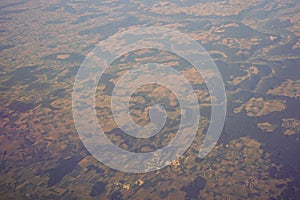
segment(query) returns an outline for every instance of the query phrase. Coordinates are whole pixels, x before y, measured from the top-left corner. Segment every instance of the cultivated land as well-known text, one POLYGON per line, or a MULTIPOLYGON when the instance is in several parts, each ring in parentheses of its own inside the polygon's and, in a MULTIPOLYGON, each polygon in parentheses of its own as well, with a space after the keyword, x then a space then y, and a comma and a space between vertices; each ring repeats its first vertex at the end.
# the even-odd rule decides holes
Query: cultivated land
POLYGON ((299 153, 300 114, 299 116, 300 32, 299 3, 295 1, 268 0, 244 1, 206 1, 202 3, 183 1, 179 4, 167 2, 151 3, 147 1, 69 1, 12 1, 5 0, 0 3, 1 23, 0 40, 0 197, 5 199, 167 199, 296 199, 300 196, 299 190, 300 168, 299 153), (177 132, 180 115, 179 105, 175 95, 167 88, 152 83, 139 88, 130 101, 130 112, 134 121, 141 125, 149 123, 148 108, 155 103, 163 104, 168 112, 168 122, 162 131, 150 141, 132 138, 127 136, 119 130, 112 117, 110 108, 111 92, 113 87, 122 75, 135 66, 152 61, 156 61, 181 72, 192 85, 198 97, 201 111, 200 128, 193 144, 185 154, 165 168, 158 171, 144 174, 128 174, 113 170, 100 163, 88 153, 81 142, 74 126, 72 112, 72 89, 76 74, 83 59, 95 46, 99 40, 103 40, 120 31, 143 26, 160 26, 182 31, 204 46, 218 66, 225 82, 228 99, 228 113, 223 133, 218 143, 205 159, 200 160, 197 155, 209 123, 210 97, 202 77, 196 73, 194 68, 184 60, 168 52, 151 50, 139 50, 119 58, 105 74, 105 80, 100 81, 96 94, 96 110, 99 121, 108 137, 113 143, 126 150, 138 152, 149 152, 168 144, 177 132))

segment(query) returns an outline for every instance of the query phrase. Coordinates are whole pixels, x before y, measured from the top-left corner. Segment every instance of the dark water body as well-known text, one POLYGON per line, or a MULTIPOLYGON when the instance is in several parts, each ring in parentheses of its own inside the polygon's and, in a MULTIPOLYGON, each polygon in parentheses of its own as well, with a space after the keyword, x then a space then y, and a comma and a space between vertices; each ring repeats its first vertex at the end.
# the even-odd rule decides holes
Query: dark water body
POLYGON ((53 44, 47 45, 47 47, 51 49, 58 47, 56 46, 58 45, 53 44))
POLYGON ((229 48, 228 46, 215 44, 210 42, 206 44, 201 44, 201 41, 198 42, 208 51, 212 50, 216 50, 216 49, 221 52, 225 52, 227 56, 227 62, 236 61, 240 61, 238 60, 244 61, 246 57, 244 58, 239 57, 241 56, 235 55, 235 53, 240 50, 237 48, 229 48))
POLYGON ((4 85, 9 86, 11 86, 17 84, 30 84, 38 79, 36 78, 38 77, 34 76, 34 70, 35 70, 39 67, 37 66, 29 66, 25 67, 19 68, 10 73, 9 74, 10 77, 8 81, 4 82, 4 85))
POLYGON ((62 62, 80 63, 82 63, 85 57, 84 55, 77 53, 72 52, 70 53, 62 53, 64 52, 60 53, 53 54, 43 57, 43 59, 47 60, 51 60, 56 61, 58 60, 62 62), (69 56, 68 58, 62 59, 58 59, 57 56, 63 54, 68 54, 69 56))
POLYGON ((104 170, 94 165, 90 165, 89 167, 88 165, 88 171, 94 170, 96 173, 103 175, 104 174, 104 170))
POLYGON ((211 21, 207 20, 201 20, 200 22, 200 20, 196 22, 191 22, 186 24, 184 28, 179 29, 183 31, 189 30, 187 31, 196 31, 203 30, 203 31, 208 29, 210 26, 211 21))
MULTIPOLYGON (((283 79, 288 79, 295 80, 299 79, 300 69, 300 59, 284 59, 286 60, 279 61, 278 60, 277 65, 274 66, 276 71, 276 72, 275 76, 280 78, 283 79)), ((299 56, 300 54, 300 50, 298 54, 299 56)))
POLYGON ((261 97, 260 94, 254 93, 250 91, 246 90, 241 90, 241 91, 234 95, 229 96, 230 100, 229 102, 229 99, 227 104, 228 108, 228 112, 230 111, 234 111, 232 110, 241 104, 236 104, 232 102, 238 100, 241 100, 243 102, 247 102, 250 98, 257 97, 255 98, 260 97, 261 97))
POLYGON ((242 116, 242 114, 238 115, 231 116, 227 116, 224 127, 223 131, 219 140, 220 143, 224 143, 226 144, 230 142, 232 140, 237 139, 241 137, 248 136, 250 136, 257 131, 256 123, 255 125, 252 120, 252 119, 242 116))
POLYGON ((243 70, 241 70, 241 65, 243 65, 244 64, 236 63, 229 63, 219 60, 217 60, 213 62, 215 62, 222 76, 223 80, 225 83, 229 81, 233 78, 246 75, 248 74, 243 70))
MULTIPOLYGON (((224 130, 218 142, 224 143, 228 143, 230 140, 239 138, 245 136, 251 137, 264 145, 260 148, 263 148, 264 152, 271 154, 271 161, 283 167, 279 170, 271 171, 272 176, 279 178, 296 178, 300 171, 300 159, 299 155, 300 149, 299 141, 296 140, 300 133, 296 134, 292 136, 287 136, 283 134, 283 130, 279 127, 272 133, 267 133, 257 128, 256 124, 259 122, 267 121, 272 123, 281 124, 281 119, 291 117, 291 113, 298 115, 296 110, 294 113, 291 109, 299 108, 298 102, 295 100, 288 102, 292 102, 291 108, 282 112, 273 112, 266 116, 260 117, 247 117, 244 111, 239 114, 227 117, 224 130)), ((287 197, 291 197, 299 193, 292 187, 286 188, 293 191, 284 191, 282 195, 287 199, 287 197)), ((293 181, 291 184, 297 185, 299 188, 299 181, 293 181)), ((292 116, 295 117, 300 117, 298 116, 292 116)))
POLYGON ((76 75, 80 66, 79 67, 79 63, 78 65, 77 63, 69 67, 68 68, 68 72, 64 75, 58 78, 57 81, 60 82, 65 82, 69 80, 67 79, 73 79, 76 75))
MULTIPOLYGON (((47 7, 42 11, 49 12, 54 12, 58 10, 59 9, 63 9, 63 11, 68 13, 76 15, 80 14, 91 13, 99 13, 99 10, 96 9, 91 7, 87 7, 81 4, 86 4, 86 2, 76 1, 78 2, 76 2, 78 6, 77 9, 75 9, 71 6, 68 4, 71 2, 67 1, 60 1, 59 4, 55 4, 47 7)), ((91 3, 91 1, 88 2, 91 3)))
POLYGON ((114 192, 110 195, 109 200, 122 200, 123 198, 122 199, 123 196, 121 192, 120 191, 116 191, 114 192))
POLYGON ((63 20, 50 20, 52 21, 48 21, 44 24, 50 25, 55 24, 60 24, 66 22, 63 20))
POLYGON ((269 55, 278 55, 283 56, 283 55, 287 56, 292 55, 299 55, 300 53, 300 48, 294 49, 292 48, 293 44, 287 44, 280 46, 270 50, 269 53, 269 55))
POLYGON ((61 6, 59 5, 52 5, 48 7, 43 10, 43 11, 52 12, 53 12, 61 8, 61 6))
POLYGON ((17 14, 30 10, 28 9, 19 9, 17 10, 1 10, 0 15, 1 16, 3 16, 13 14, 17 14))
POLYGON ((245 19, 246 18, 250 15, 255 16, 255 18, 260 19, 265 19, 271 15, 271 14, 275 12, 272 10, 267 11, 259 9, 253 9, 253 7, 251 7, 245 10, 242 10, 239 15, 240 17, 245 19))
POLYGON ((77 165, 77 164, 81 159, 81 157, 73 157, 66 159, 62 159, 58 161, 58 163, 57 167, 50 169, 45 172, 49 174, 48 188, 49 187, 51 187, 55 185, 65 176, 73 171, 77 165))
POLYGON ((259 65, 255 64, 256 68, 257 67, 259 71, 259 75, 262 77, 268 76, 271 75, 272 71, 272 66, 270 65, 259 65))
POLYGON ((7 8, 13 7, 17 6, 22 5, 28 2, 28 0, 19 0, 21 1, 17 2, 8 3, 4 5, 0 6, 0 10, 7 8))
POLYGON ((15 46, 16 45, 1 45, 0 47, 0 51, 4 51, 3 50, 9 49, 15 46))
POLYGON ((120 21, 110 22, 104 25, 100 26, 94 28, 81 31, 78 34, 81 36, 101 33, 102 39, 105 39, 110 36, 117 32, 120 28, 125 28, 130 26, 137 25, 140 23, 138 18, 134 16, 128 16, 124 19, 120 21))
POLYGON ((300 105, 300 100, 294 99, 289 99, 286 104, 287 106, 286 110, 284 111, 289 114, 288 115, 288 116, 293 117, 299 119, 300 119, 300 111, 299 113, 300 105))
POLYGON ((114 88, 115 87, 113 83, 109 81, 114 78, 115 78, 115 76, 111 74, 108 74, 104 73, 103 75, 102 73, 101 79, 99 81, 98 85, 102 85, 101 84, 105 85, 105 87, 104 91, 107 95, 111 96, 114 88))
POLYGON ((97 18, 102 16, 106 16, 108 14, 102 13, 95 14, 97 13, 93 14, 91 14, 78 17, 75 21, 70 24, 77 24, 85 22, 89 20, 90 19, 92 19, 97 18))
POLYGON ((53 67, 47 67, 43 68, 38 68, 38 69, 34 71, 34 73, 36 76, 45 75, 46 75, 48 80, 52 80, 59 75, 60 72, 61 74, 61 71, 56 69, 53 67))
POLYGON ((49 83, 40 83, 34 82, 36 83, 33 83, 29 85, 28 86, 26 89, 26 90, 30 90, 43 91, 43 90, 48 88, 52 85, 49 83))
POLYGON ((185 197, 185 199, 198 199, 198 198, 200 191, 204 189, 206 184, 206 180, 203 177, 199 176, 192 182, 189 185, 182 188, 180 189, 185 192, 186 192, 185 197))
POLYGON ((264 79, 262 83, 258 86, 257 93, 266 94, 267 94, 267 91, 271 89, 275 89, 274 88, 279 86, 280 84, 284 82, 285 81, 277 77, 272 77, 270 78, 264 79))
POLYGON ((260 75, 252 75, 251 77, 244 81, 240 84, 239 83, 239 88, 242 89, 247 90, 251 90, 249 91, 256 89, 257 85, 261 79, 260 75))
POLYGON ((299 69, 300 64, 299 59, 294 60, 290 59, 292 60, 287 60, 272 62, 270 62, 270 66, 275 69, 276 73, 275 75, 269 78, 265 78, 262 83, 258 86, 257 91, 257 92, 262 94, 265 96, 268 90, 274 89, 280 85, 288 79, 295 80, 299 79, 300 67, 299 69))
POLYGON ((275 45, 280 42, 283 38, 279 35, 270 34, 266 34, 263 36, 263 40, 258 44, 252 45, 250 49, 250 56, 254 56, 257 51, 272 45, 275 45), (276 37, 276 39, 272 40, 271 41, 270 36, 276 37))
MULTIPOLYGON (((144 146, 146 146, 150 144, 156 144, 154 145, 150 145, 152 149, 156 150, 162 148, 166 145, 167 145, 165 140, 168 135, 173 133, 177 133, 178 131, 179 126, 180 122, 180 119, 170 120, 172 119, 167 118, 164 126, 162 130, 157 134, 149 138, 144 139, 142 138, 137 138, 127 134, 127 133, 123 132, 120 128, 116 128, 109 132, 104 133, 109 136, 109 135, 115 137, 115 136, 120 137, 121 137, 128 147, 127 151, 136 152, 140 152, 140 149, 144 146)), ((115 141, 111 141, 116 145, 117 145, 115 141)), ((169 142, 168 140, 167 143, 169 142)))
MULTIPOLYGON (((299 199, 300 195, 300 190, 295 189, 295 185, 298 189, 300 186, 300 176, 298 175, 296 175, 295 179, 287 185, 285 190, 281 193, 279 199, 299 199)), ((297 172, 298 174, 300 173, 298 172, 297 172)))
POLYGON ((263 29, 270 30, 283 30, 288 27, 292 25, 291 21, 289 20, 291 19, 288 19, 284 21, 280 21, 280 19, 276 18, 272 20, 270 20, 266 23, 265 23, 263 27, 265 28, 263 29))
MULTIPOLYGON (((77 4, 78 2, 78 7, 75 9, 71 6, 67 4, 69 2, 60 1, 65 4, 61 5, 63 4, 59 4, 64 8, 64 11, 72 14, 77 15, 89 13, 99 13, 99 9, 98 9, 91 7, 86 7, 87 2, 83 1, 82 2, 78 1, 77 4)), ((98 3, 99 5, 99 0, 98 3)), ((90 4, 90 1, 89 2, 90 4)))
POLYGON ((0 21, 0 22, 4 22, 14 19, 11 17, 5 16, 1 16, 0 21))
POLYGON ((224 28, 225 32, 224 31, 224 36, 221 37, 224 38, 246 38, 251 39, 253 37, 265 37, 268 35, 263 33, 262 33, 256 30, 244 25, 245 24, 238 23, 239 26, 237 27, 228 27, 224 28))
POLYGON ((7 169, 6 168, 6 163, 3 159, 3 161, 0 161, 0 171, 7 169))
POLYGON ((66 90, 62 88, 58 89, 57 89, 51 93, 51 96, 62 99, 62 98, 66 97, 67 93, 68 94, 66 90))
POLYGON ((292 197, 299 193, 295 187, 299 188, 299 182, 300 178, 299 176, 300 170, 299 172, 300 166, 300 156, 299 158, 300 147, 299 142, 296 141, 296 136, 292 136, 290 137, 286 136, 282 136, 282 134, 273 134, 264 140, 268 142, 262 147, 271 154, 271 161, 278 165, 282 166, 279 170, 275 169, 277 170, 270 171, 270 175, 274 177, 283 179, 286 178, 292 178, 293 182, 289 183, 289 187, 288 187, 282 192, 281 196, 285 197, 281 199, 294 199, 290 197, 292 197))
POLYGON ((139 151, 137 152, 144 152, 142 153, 148 152, 152 152, 156 150, 154 149, 158 149, 153 145, 149 144, 144 144, 139 147, 139 151), (142 151, 143 147, 144 148, 150 149, 147 151, 142 151))
POLYGON ((105 190, 107 183, 102 182, 98 182, 94 184, 90 193, 90 196, 95 197, 103 193, 105 190))
POLYGON ((96 46, 95 44, 90 44, 92 45, 89 45, 85 47, 82 48, 82 51, 87 52, 89 52, 93 50, 96 46))
POLYGON ((29 103, 31 102, 27 103, 18 101, 15 101, 9 105, 8 108, 11 110, 18 111, 16 112, 24 113, 36 107, 37 105, 34 103, 29 103))

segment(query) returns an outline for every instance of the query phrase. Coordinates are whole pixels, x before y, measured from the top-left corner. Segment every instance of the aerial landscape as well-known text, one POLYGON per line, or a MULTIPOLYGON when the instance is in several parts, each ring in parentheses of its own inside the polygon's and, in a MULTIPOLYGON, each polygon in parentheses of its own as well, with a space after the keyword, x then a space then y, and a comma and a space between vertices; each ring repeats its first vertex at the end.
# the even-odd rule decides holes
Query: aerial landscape
MULTIPOLYGON (((300 23, 300 3, 295 0, 255 0, 251 1, 231 0, 178 1, 90 0, 1 0, 0 5, 0 152, 0 199, 108 199, 112 200, 139 199, 151 200, 162 199, 213 199, 228 200, 237 199, 295 200, 300 199, 300 23), (88 56, 96 47, 99 41, 106 41, 121 32, 142 27, 160 27, 182 32, 201 45, 208 53, 220 72, 225 87, 227 100, 225 123, 217 143, 204 158, 199 158, 199 150, 209 127, 213 100, 205 79, 187 59, 162 49, 138 49, 118 57, 103 74, 96 88, 94 109, 100 126, 111 143, 124 150, 141 154, 155 151, 166 146, 175 138, 181 122, 180 102, 172 89, 156 83, 146 84, 136 89, 129 102, 129 110, 132 121, 143 127, 150 122, 149 112, 151 105, 160 104, 166 111, 166 122, 160 132, 147 139, 130 136, 123 132, 114 118, 111 103, 114 89, 123 76, 133 68, 137 69, 147 63, 155 62, 176 70, 189 82, 196 95, 201 116, 196 136, 188 149, 174 161, 164 163, 165 167, 145 173, 130 173, 112 168, 98 161, 86 147, 75 126, 72 108, 72 94, 77 73, 88 56)), ((122 40, 115 43, 106 43, 116 49, 125 44, 122 40)), ((136 77, 131 77, 124 85, 134 87, 136 77)), ((210 78, 215 75, 206 72, 210 78)), ((166 74, 165 78, 173 79, 166 74)))

